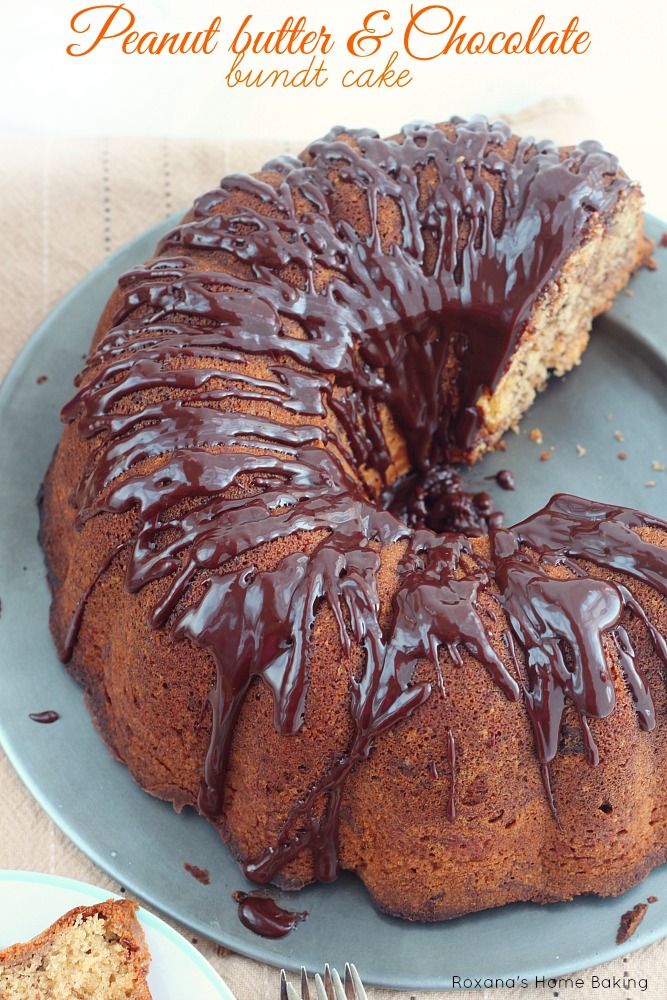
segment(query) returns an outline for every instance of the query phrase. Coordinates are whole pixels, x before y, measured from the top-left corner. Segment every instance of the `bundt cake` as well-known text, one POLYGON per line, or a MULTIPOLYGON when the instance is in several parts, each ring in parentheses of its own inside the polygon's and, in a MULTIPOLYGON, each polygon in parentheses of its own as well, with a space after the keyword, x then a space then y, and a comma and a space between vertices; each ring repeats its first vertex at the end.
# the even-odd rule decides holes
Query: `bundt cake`
POLYGON ((410 126, 388 141, 371 131, 336 129, 297 158, 280 156, 255 176, 230 175, 163 238, 153 259, 122 277, 100 321, 74 397, 64 409, 65 431, 43 486, 42 535, 53 594, 51 630, 105 740, 144 788, 181 806, 193 805, 215 825, 250 878, 288 888, 334 878, 341 867, 358 872, 382 910, 411 919, 437 920, 515 900, 556 901, 584 892, 612 894, 628 888, 667 856, 665 766, 667 695, 667 523, 631 510, 559 494, 543 510, 510 529, 479 500, 466 510, 457 491, 443 521, 441 499, 455 488, 440 472, 453 462, 473 462, 515 425, 551 372, 564 373, 580 360, 592 321, 647 257, 639 190, 596 142, 566 149, 515 137, 506 125, 479 118, 410 126), (391 501, 399 494, 410 524, 395 515, 391 501))
POLYGON ((0 952, 0 999, 5 1000, 147 1000, 151 1000, 147 979, 150 957, 143 930, 136 916, 137 904, 128 899, 110 899, 105 902, 90 906, 79 906, 66 913, 31 941, 13 945, 0 952))

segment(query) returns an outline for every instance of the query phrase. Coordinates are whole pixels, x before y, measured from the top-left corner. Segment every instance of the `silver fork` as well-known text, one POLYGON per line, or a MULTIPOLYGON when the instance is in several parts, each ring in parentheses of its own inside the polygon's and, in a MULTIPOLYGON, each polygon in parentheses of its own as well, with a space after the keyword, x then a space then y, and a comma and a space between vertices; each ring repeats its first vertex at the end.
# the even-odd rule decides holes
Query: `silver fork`
MULTIPOLYGON (((324 978, 316 973, 314 982, 315 990, 315 1000, 368 1000, 367 995, 354 965, 346 963, 343 982, 335 969, 331 970, 328 963, 325 967, 324 978)), ((285 970, 281 970, 280 985, 280 1000, 311 1000, 311 995, 308 984, 306 971, 303 966, 301 970, 300 995, 287 979, 285 970)))

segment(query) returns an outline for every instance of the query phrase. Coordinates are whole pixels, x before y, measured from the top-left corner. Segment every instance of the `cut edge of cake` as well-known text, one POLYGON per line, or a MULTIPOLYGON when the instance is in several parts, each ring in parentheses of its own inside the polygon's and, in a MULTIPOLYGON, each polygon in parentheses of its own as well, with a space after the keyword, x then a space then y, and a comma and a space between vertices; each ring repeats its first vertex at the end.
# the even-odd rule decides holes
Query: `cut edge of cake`
POLYGON ((72 908, 29 942, 14 944, 0 952, 0 997, 9 1000, 70 1000, 74 996, 87 1000, 152 1000, 147 981, 150 957, 143 930, 136 914, 138 904, 128 899, 110 899, 103 903, 72 908))

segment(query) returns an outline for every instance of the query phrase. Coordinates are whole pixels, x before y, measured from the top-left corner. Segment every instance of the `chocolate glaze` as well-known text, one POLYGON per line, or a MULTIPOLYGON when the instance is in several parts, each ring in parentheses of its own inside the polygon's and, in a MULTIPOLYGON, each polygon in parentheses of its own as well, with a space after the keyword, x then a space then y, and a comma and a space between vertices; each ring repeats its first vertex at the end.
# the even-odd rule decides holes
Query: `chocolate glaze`
MULTIPOLYGON (((127 549, 127 590, 164 580, 149 623, 210 651, 218 670, 211 699, 212 730, 197 806, 212 818, 222 812, 227 760, 239 707, 256 678, 273 692, 276 730, 291 735, 302 727, 308 690, 308 646, 320 603, 325 600, 334 613, 344 654, 356 643, 366 652, 361 674, 349 683, 353 736, 346 753, 302 796, 265 852, 243 867, 247 877, 265 883, 301 850, 311 850, 318 879, 336 877, 339 811, 346 775, 369 755, 378 736, 407 717, 430 697, 432 684, 414 679, 419 661, 430 660, 439 693, 447 698, 446 672, 466 651, 477 658, 507 699, 526 703, 550 808, 557 814, 547 769, 557 750, 565 704, 578 711, 591 764, 597 756, 587 719, 605 717, 615 708, 608 659, 617 655, 645 729, 653 726, 652 701, 620 617, 628 607, 644 618, 665 663, 667 645, 630 592, 636 579, 667 595, 667 551, 640 538, 638 529, 667 525, 637 512, 562 495, 513 529, 504 528, 486 493, 467 498, 443 463, 474 448, 482 430, 476 399, 497 386, 539 296, 585 233, 590 213, 609 211, 627 184, 614 159, 590 142, 561 155, 553 145, 517 141, 511 161, 502 155, 510 129, 478 119, 444 127, 412 125, 394 142, 368 131, 334 132, 297 158, 274 159, 261 178, 233 176, 197 202, 191 218, 162 239, 160 257, 121 278, 122 300, 112 326, 90 356, 64 414, 91 443, 90 458, 73 497, 79 526, 101 513, 135 512, 133 535, 107 554, 79 605, 61 655, 70 656, 90 592, 115 557, 127 549), (381 626, 378 578, 386 548, 399 552, 391 626, 381 626), (233 562, 254 550, 299 535, 300 545, 268 571, 233 562), (507 665, 495 650, 479 597, 487 590, 506 614, 507 665), (403 439, 412 472, 398 481, 383 429, 387 411, 403 439), (400 242, 388 242, 376 224, 379 208, 391 204, 399 221, 400 242), (589 576, 581 562, 626 574, 627 586, 589 576), (482 560, 468 536, 489 532, 492 557, 482 560), (343 208, 356 200, 364 207, 358 218, 343 208), (566 566, 567 578, 554 578, 550 566, 566 566)), ((447 816, 456 817, 456 741, 450 729, 447 752, 451 783, 447 816)))
POLYGON ((60 719, 59 713, 53 710, 46 710, 41 712, 28 714, 30 719, 35 722, 45 724, 52 724, 60 719))
POLYGON ((485 492, 470 493, 465 487, 458 472, 450 465, 438 465, 426 472, 414 472, 400 477, 383 491, 380 500, 382 506, 389 510, 411 527, 427 527, 437 532, 450 531, 462 533, 470 537, 481 537, 488 534, 491 524, 502 524, 502 513, 496 510, 491 497, 485 492))
POLYGON ((509 470, 500 470, 495 477, 497 484, 504 490, 512 491, 517 487, 513 473, 509 470))
POLYGON ((280 907, 272 898, 236 891, 232 896, 238 904, 239 919, 248 929, 261 936, 272 939, 277 939, 287 936, 296 926, 300 922, 306 919, 308 915, 307 911, 300 912, 290 911, 280 907))

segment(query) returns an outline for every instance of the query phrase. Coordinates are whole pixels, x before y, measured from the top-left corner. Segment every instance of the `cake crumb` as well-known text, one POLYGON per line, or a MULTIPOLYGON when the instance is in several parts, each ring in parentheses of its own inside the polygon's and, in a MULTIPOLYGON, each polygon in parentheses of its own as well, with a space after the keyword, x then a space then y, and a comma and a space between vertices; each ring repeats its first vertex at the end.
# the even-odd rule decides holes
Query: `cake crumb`
POLYGON ((617 441, 622 442, 625 440, 624 435, 620 430, 616 430, 615 432, 614 430, 614 437, 617 441))
POLYGON ((577 453, 579 457, 585 457, 587 454, 587 450, 582 445, 578 444, 576 446, 577 453))
POLYGON ((621 460, 626 460, 627 458, 627 453, 623 451, 618 453, 617 457, 621 460))
POLYGON ((543 451, 540 455, 540 460, 544 462, 549 460, 551 456, 551 451, 546 450, 548 451, 543 451))
POLYGON ((654 471, 667 471, 667 467, 658 460, 652 460, 651 466, 654 471))
POLYGON ((39 375, 36 379, 36 383, 38 384, 42 384, 46 382, 47 380, 47 376, 43 374, 39 375))
POLYGON ((625 295, 628 297, 633 297, 634 293, 633 290, 629 289, 625 289, 625 295))
POLYGON ((647 903, 652 904, 656 902, 660 899, 656 896, 652 895, 647 898, 647 903))
POLYGON ((621 944, 625 943, 637 929, 644 917, 648 908, 648 903, 640 903, 622 915, 619 926, 616 938, 616 943, 621 944))
POLYGON ((657 270, 659 266, 657 261, 654 257, 650 257, 647 261, 645 266, 650 270, 653 271, 657 270))
POLYGON ((543 436, 541 431, 539 428, 535 428, 531 430, 529 435, 531 440, 535 441, 537 444, 541 444, 543 441, 543 436))
POLYGON ((606 417, 607 421, 611 421, 613 419, 613 415, 612 413, 608 413, 606 417))
POLYGON ((210 885, 210 874, 208 870, 201 868, 186 861, 183 864, 184 869, 196 879, 204 885, 210 885))
POLYGON ((648 480, 644 483, 646 487, 655 487, 657 484, 655 480, 648 480))

